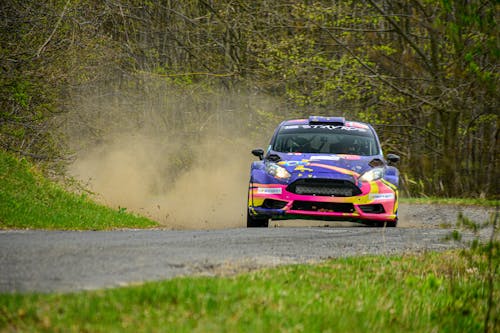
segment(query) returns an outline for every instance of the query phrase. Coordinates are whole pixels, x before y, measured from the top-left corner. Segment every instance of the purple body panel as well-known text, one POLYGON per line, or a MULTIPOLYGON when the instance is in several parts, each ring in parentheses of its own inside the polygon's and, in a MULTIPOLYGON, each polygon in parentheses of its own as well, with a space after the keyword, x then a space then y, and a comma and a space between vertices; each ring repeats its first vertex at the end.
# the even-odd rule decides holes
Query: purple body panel
MULTIPOLYGON (((248 198, 248 210, 250 216, 278 219, 303 218, 329 220, 340 220, 364 222, 390 222, 394 224, 397 220, 399 171, 394 167, 388 165, 383 156, 376 133, 369 124, 354 122, 346 122, 343 118, 337 117, 326 118, 322 117, 312 117, 308 119, 285 121, 277 127, 263 160, 252 162, 248 198), (340 132, 360 131, 372 140, 372 147, 369 155, 325 153, 325 147, 314 153, 295 151, 291 152, 275 151, 274 147, 280 147, 279 133, 286 133, 287 129, 308 131, 309 127, 322 126, 321 129, 340 132), (369 178, 366 174, 377 170, 380 176, 369 178)), ((328 142, 326 138, 322 141, 321 146, 328 142)), ((316 136, 311 137, 316 140, 316 136)))

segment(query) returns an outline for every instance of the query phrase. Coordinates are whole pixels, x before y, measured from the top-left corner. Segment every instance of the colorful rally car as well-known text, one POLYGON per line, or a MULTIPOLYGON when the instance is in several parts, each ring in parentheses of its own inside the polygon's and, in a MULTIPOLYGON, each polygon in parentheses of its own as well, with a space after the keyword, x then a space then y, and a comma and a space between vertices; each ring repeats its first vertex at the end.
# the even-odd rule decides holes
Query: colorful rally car
POLYGON ((252 154, 259 157, 259 161, 252 162, 248 196, 247 227, 267 227, 270 219, 276 220, 295 219, 312 219, 360 222, 367 225, 395 227, 397 223, 399 170, 392 165, 399 161, 399 156, 390 153, 385 160, 376 132, 369 124, 346 120, 342 117, 323 117, 313 116, 308 119, 289 120, 281 123, 276 129, 266 153, 263 149, 253 149, 252 154))

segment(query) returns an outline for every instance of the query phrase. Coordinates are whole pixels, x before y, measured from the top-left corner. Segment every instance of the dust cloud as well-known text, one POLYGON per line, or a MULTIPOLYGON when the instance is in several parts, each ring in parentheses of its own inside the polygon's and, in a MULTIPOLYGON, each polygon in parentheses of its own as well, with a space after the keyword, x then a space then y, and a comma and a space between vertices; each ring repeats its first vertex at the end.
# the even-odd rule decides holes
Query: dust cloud
POLYGON ((110 143, 90 150, 75 161, 70 170, 71 174, 83 181, 87 182, 90 190, 97 194, 97 199, 108 206, 135 212, 158 221, 163 226, 176 229, 193 228, 205 228, 209 229, 220 228, 239 227, 244 225, 246 198, 249 174, 249 168, 252 158, 243 137, 230 142, 224 141, 214 136, 205 136, 190 148, 190 167, 184 166, 175 147, 187 144, 170 142, 168 147, 161 147, 161 141, 141 136, 119 136, 110 143))
POLYGON ((95 200, 115 209, 139 214, 158 221, 162 227, 174 229, 210 229, 240 227, 246 224, 246 205, 250 164, 255 158, 250 152, 252 148, 266 146, 276 122, 259 127, 259 113, 272 105, 259 96, 255 98, 228 95, 204 96, 189 100, 170 91, 169 104, 151 97, 159 94, 134 95, 135 100, 123 98, 117 105, 117 99, 108 100, 109 92, 102 94, 103 99, 81 98, 77 104, 78 113, 67 119, 67 133, 77 157, 67 171, 92 192, 95 200))

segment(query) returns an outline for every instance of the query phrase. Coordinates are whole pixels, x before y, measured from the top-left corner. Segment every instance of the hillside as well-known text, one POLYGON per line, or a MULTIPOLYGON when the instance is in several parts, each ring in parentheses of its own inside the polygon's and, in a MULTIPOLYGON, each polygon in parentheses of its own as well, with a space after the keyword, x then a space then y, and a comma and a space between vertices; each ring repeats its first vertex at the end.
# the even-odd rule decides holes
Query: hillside
POLYGON ((118 228, 142 228, 156 226, 155 222, 143 217, 139 217, 126 213, 123 208, 115 210, 96 204, 85 194, 79 195, 65 191, 62 187, 48 180, 41 175, 32 164, 23 159, 19 160, 10 154, 0 150, 0 229, 9 228, 33 228, 58 229, 100 230, 118 228))

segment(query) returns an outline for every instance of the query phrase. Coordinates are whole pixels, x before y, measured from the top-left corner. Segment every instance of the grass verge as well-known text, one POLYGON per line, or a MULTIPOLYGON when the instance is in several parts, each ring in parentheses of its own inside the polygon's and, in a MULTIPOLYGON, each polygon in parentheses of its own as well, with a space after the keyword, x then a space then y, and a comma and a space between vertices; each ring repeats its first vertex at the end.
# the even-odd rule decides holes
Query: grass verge
POLYGON ((126 213, 122 210, 114 210, 97 204, 84 195, 69 193, 56 184, 43 177, 30 163, 23 159, 20 160, 0 149, 0 229, 14 228, 99 230, 117 228, 142 228, 155 226, 158 224, 146 218, 126 213))
MULTIPOLYGON (((389 257, 362 257, 331 260, 317 265, 299 265, 279 267, 230 277, 200 277, 178 278, 163 282, 149 283, 139 286, 70 294, 0 294, 0 331, 38 331, 145 332, 156 331, 179 332, 410 332, 492 332, 499 327, 500 309, 500 279, 494 280, 494 289, 488 288, 489 263, 485 256, 472 251, 464 252, 451 252, 389 257), (484 330, 487 307, 491 319, 484 330), (492 307, 487 305, 490 298, 497 300, 492 307)), ((499 264, 497 251, 493 264, 497 271, 499 264)))
POLYGON ((422 197, 418 198, 400 198, 401 203, 416 204, 437 204, 458 205, 477 206, 496 207, 500 206, 500 200, 494 200, 475 198, 449 198, 427 197, 422 197))

